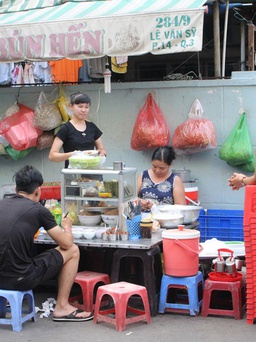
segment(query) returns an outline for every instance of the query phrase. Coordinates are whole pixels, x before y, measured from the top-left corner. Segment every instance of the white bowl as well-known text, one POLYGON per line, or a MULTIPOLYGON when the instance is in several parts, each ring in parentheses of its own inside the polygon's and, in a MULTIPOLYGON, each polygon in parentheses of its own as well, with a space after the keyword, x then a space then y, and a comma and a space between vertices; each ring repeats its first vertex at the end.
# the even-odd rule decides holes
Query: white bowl
POLYGON ((105 228, 97 228, 95 234, 96 238, 101 239, 102 239, 103 232, 104 233, 105 233, 107 229, 105 228))
POLYGON ((83 237, 83 229, 81 228, 74 228, 73 226, 72 231, 72 233, 75 239, 79 239, 83 237))
POLYGON ((101 222, 101 214, 97 215, 78 215, 79 220, 82 225, 87 226, 95 226, 101 222))
POLYGON ((118 215, 110 215, 102 214, 101 216, 103 221, 108 225, 112 226, 116 226, 116 225, 118 221, 118 215))
POLYGON ((158 221, 162 228, 171 228, 178 227, 176 226, 182 224, 184 220, 184 216, 179 214, 167 213, 163 213, 155 215, 154 215, 153 219, 158 221))
POLYGON ((184 224, 188 224, 196 222, 198 220, 200 213, 200 212, 203 208, 201 206, 185 205, 159 205, 158 207, 159 211, 163 212, 164 213, 173 213, 180 214, 184 216, 184 224))
POLYGON ((96 230, 94 229, 85 229, 84 228, 83 233, 84 238, 89 239, 93 239, 94 235, 95 237, 96 230))

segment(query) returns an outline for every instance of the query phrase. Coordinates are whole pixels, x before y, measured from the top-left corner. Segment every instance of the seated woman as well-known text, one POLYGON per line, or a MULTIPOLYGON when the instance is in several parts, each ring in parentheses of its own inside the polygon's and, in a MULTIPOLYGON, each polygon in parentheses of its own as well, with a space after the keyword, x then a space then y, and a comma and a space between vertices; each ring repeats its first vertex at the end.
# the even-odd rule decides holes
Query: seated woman
POLYGON ((141 199, 142 210, 151 210, 153 204, 175 204, 186 205, 185 192, 184 186, 180 177, 174 174, 170 169, 174 159, 175 161, 176 155, 174 149, 170 146, 164 146, 158 148, 154 151, 151 159, 152 161, 152 165, 150 169, 144 171, 139 175, 137 183, 138 185, 138 195, 141 199))

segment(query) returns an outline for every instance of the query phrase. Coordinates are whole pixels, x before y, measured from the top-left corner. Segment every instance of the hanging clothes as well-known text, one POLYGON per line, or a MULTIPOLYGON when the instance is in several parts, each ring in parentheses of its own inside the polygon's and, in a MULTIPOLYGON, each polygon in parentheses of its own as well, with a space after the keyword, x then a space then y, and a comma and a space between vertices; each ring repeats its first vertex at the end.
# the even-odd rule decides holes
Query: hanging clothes
POLYGON ((10 84, 12 79, 12 71, 14 67, 14 63, 0 63, 0 85, 3 85, 10 84))
POLYGON ((128 57, 126 56, 117 56, 115 57, 111 57, 111 70, 116 73, 123 74, 127 72, 128 62, 128 57))
POLYGON ((82 61, 80 60, 70 60, 65 58, 61 59, 63 60, 51 61, 49 63, 52 69, 52 82, 56 83, 67 82, 76 83, 78 82, 79 68, 82 67, 82 61))
POLYGON ((104 77, 104 73, 106 62, 106 58, 105 56, 100 58, 95 58, 89 59, 87 60, 88 72, 90 78, 102 78, 104 77))
POLYGON ((34 63, 30 62, 26 62, 25 65, 23 72, 23 78, 24 84, 34 84, 35 82, 33 74, 34 70, 34 63))
POLYGON ((92 82, 92 78, 89 77, 88 65, 87 60, 83 60, 82 62, 83 64, 81 68, 79 70, 79 82, 92 82))
POLYGON ((34 78, 36 82, 40 84, 45 83, 45 84, 52 83, 52 72, 51 67, 49 64, 49 62, 35 62, 34 65, 34 78))

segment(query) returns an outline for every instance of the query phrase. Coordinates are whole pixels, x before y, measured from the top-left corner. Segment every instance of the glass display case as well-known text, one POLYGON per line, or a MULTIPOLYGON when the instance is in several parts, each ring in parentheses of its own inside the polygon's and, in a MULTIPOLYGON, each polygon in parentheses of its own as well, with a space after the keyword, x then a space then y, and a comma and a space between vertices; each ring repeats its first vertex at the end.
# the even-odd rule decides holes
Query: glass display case
POLYGON ((102 213, 107 212, 112 209, 118 209, 118 220, 117 227, 121 226, 122 218, 122 204, 137 196, 137 172, 136 168, 128 168, 128 167, 121 170, 114 170, 113 168, 91 169, 62 169, 61 174, 61 200, 62 210, 64 213, 69 212, 69 215, 72 219, 73 225, 81 225, 78 215, 83 211, 98 212, 102 213))

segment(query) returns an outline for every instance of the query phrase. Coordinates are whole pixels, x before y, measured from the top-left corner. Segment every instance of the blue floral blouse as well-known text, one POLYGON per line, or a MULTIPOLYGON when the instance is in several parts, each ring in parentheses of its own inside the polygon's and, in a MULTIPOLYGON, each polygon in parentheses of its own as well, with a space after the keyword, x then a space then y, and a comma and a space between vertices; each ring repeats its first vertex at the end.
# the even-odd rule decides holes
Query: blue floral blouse
POLYGON ((139 197, 144 199, 148 199, 157 204, 167 203, 168 204, 174 204, 173 191, 173 187, 174 179, 176 175, 173 173, 165 180, 159 183, 154 183, 149 174, 148 170, 146 170, 142 172, 142 183, 141 190, 139 194, 139 197))

